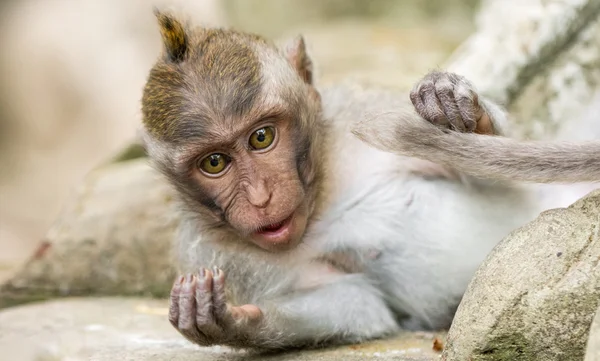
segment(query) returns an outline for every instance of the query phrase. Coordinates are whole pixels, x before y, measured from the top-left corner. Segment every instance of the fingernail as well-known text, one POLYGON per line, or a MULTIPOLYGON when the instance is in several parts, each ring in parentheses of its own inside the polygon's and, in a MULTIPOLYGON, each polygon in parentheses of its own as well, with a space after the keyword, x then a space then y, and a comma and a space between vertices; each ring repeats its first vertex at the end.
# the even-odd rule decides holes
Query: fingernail
POLYGON ((179 279, 179 284, 183 284, 183 283, 185 280, 185 276, 183 275, 181 275, 179 279))
POLYGON ((201 268, 200 271, 200 277, 205 277, 206 275, 206 270, 205 268, 201 268))
POLYGON ((219 274, 220 270, 217 266, 213 266, 213 276, 217 276, 219 274))

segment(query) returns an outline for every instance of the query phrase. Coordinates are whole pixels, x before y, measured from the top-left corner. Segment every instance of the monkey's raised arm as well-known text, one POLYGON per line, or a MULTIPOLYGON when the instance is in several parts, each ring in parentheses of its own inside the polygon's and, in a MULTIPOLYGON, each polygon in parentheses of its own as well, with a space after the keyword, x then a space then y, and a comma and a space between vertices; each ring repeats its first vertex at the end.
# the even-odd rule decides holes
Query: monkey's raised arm
POLYGON ((354 129, 354 134, 364 141, 380 149, 404 155, 428 160, 457 170, 476 177, 515 181, 522 181, 544 183, 565 183, 595 181, 600 181, 600 141, 581 141, 577 142, 557 141, 523 141, 500 136, 492 136, 443 130, 423 119, 407 103, 407 108, 400 113, 376 115, 371 119, 359 123, 354 129))

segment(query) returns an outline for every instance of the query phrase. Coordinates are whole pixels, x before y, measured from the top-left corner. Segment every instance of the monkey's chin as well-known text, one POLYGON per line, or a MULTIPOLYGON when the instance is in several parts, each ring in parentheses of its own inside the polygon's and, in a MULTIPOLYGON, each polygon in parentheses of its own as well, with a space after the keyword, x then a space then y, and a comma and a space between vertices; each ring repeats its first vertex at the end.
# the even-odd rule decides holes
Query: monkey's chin
POLYGON ((252 239, 256 245, 266 250, 274 251, 285 250, 291 248, 296 244, 295 240, 300 224, 304 222, 298 222, 298 215, 296 211, 280 223, 271 227, 252 233, 252 239))

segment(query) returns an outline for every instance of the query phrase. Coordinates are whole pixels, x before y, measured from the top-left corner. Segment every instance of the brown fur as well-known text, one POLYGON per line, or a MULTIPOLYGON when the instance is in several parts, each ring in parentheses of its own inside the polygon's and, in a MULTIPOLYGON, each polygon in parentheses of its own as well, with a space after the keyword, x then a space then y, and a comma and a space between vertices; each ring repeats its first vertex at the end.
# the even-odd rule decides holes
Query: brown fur
POLYGON ((160 27, 160 31, 167 54, 170 60, 175 61, 181 61, 185 55, 188 45, 187 35, 183 25, 178 21, 174 20, 173 18, 159 12, 158 9, 155 9, 155 16, 157 17, 160 27))
POLYGON ((261 65, 252 47, 258 45, 274 49, 274 45, 254 35, 242 33, 233 30, 196 28, 187 32, 181 22, 171 16, 157 12, 166 54, 151 70, 143 95, 142 106, 144 125, 153 135, 161 140, 176 143, 195 137, 200 137, 207 124, 212 121, 221 122, 243 114, 252 108, 261 86, 261 65))

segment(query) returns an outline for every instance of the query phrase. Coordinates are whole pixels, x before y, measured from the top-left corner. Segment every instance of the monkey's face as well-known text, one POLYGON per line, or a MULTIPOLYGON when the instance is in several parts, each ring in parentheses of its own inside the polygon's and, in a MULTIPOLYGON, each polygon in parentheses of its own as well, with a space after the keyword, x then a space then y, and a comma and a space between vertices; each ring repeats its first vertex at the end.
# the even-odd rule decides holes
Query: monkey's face
POLYGON ((297 38, 285 53, 260 37, 223 30, 202 29, 186 32, 183 26, 173 18, 159 16, 167 53, 151 70, 144 92, 142 102, 148 152, 155 162, 177 188, 189 209, 198 214, 205 225, 232 230, 243 239, 269 250, 283 250, 295 246, 302 238, 315 197, 319 155, 315 145, 320 138, 316 123, 320 116, 320 99, 312 83, 310 60, 306 57, 303 40, 297 38))
POLYGON ((307 152, 311 148, 309 135, 302 128, 297 116, 303 112, 293 114, 280 106, 286 102, 278 101, 276 106, 269 107, 266 102, 262 101, 256 105, 267 111, 259 113, 250 112, 244 116, 207 122, 200 130, 191 128, 186 131, 190 138, 180 140, 179 145, 171 145, 155 140, 147 141, 150 155, 177 188, 189 209, 197 213, 207 224, 215 229, 229 228, 244 240, 249 241, 266 250, 279 251, 291 248, 300 242, 305 232, 314 194, 310 191, 314 175, 307 152), (250 114, 262 114, 255 117, 250 114))
POLYGON ((305 230, 308 214, 304 187, 299 175, 296 160, 297 153, 292 122, 284 116, 272 116, 254 122, 250 121, 242 128, 222 134, 217 130, 209 139, 223 139, 197 149, 199 155, 193 163, 192 177, 199 190, 196 198, 217 216, 222 218, 242 236, 264 249, 275 250, 286 249, 295 245, 300 241, 305 230))
POLYGON ((261 100, 255 104, 261 111, 252 111, 242 116, 230 116, 208 120, 204 123, 188 124, 179 130, 187 136, 178 140, 178 144, 170 144, 146 137, 150 156, 176 187, 188 208, 196 213, 210 226, 215 229, 230 228, 243 240, 249 241, 266 250, 280 251, 292 248, 300 242, 305 232, 314 195, 314 169, 309 152, 313 147, 305 122, 298 119, 307 111, 307 104, 293 106, 293 112, 280 100, 270 104, 261 100))

